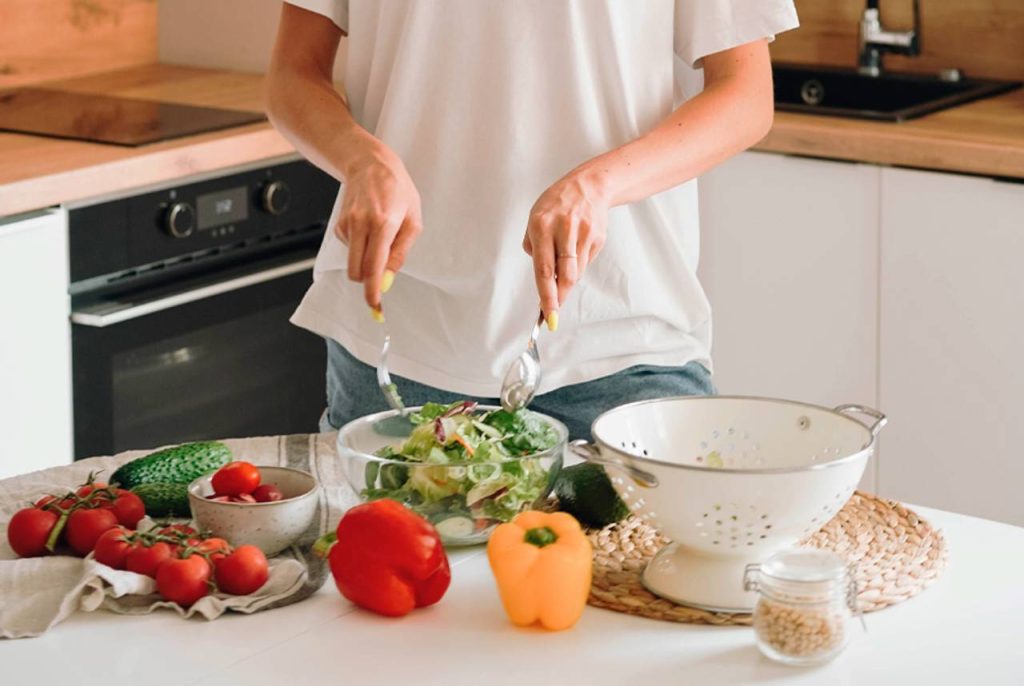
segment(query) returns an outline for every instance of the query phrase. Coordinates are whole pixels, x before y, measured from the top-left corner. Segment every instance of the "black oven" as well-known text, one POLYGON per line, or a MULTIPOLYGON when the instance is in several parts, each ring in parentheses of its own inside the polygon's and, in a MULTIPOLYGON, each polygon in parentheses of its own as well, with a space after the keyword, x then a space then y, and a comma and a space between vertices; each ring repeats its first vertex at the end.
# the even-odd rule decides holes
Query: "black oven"
POLYGON ((315 431, 325 400, 325 348, 317 337, 290 324, 288 320, 311 281, 312 266, 338 187, 337 182, 305 162, 295 161, 256 168, 71 209, 69 213, 71 274, 74 437, 76 458, 193 440, 315 431))

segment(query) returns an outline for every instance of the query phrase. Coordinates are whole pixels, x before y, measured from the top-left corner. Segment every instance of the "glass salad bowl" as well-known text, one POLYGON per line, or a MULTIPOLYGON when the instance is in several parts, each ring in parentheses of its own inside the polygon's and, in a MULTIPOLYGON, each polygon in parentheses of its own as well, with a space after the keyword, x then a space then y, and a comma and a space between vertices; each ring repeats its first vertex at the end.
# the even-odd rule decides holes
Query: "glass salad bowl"
POLYGON ((486 542, 493 528, 522 511, 542 505, 550 493, 562 467, 569 434, 564 424, 549 416, 521 409, 512 415, 496 406, 480 406, 467 402, 444 406, 433 404, 410 408, 406 417, 394 410, 369 415, 345 424, 338 432, 337 448, 343 470, 351 487, 364 501, 385 498, 397 500, 428 519, 436 527, 445 546, 464 546, 486 542))

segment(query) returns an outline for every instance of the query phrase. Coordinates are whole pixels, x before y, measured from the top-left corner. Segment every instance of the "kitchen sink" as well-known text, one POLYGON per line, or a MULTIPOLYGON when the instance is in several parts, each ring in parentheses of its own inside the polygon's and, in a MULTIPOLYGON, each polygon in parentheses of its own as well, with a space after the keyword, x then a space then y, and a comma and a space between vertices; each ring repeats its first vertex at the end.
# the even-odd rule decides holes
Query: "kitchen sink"
POLYGON ((1015 82, 962 78, 953 72, 952 78, 900 73, 884 73, 877 77, 862 75, 855 70, 837 67, 773 65, 776 110, 898 122, 911 119, 971 101, 1003 93, 1017 88, 1022 84, 1015 82))

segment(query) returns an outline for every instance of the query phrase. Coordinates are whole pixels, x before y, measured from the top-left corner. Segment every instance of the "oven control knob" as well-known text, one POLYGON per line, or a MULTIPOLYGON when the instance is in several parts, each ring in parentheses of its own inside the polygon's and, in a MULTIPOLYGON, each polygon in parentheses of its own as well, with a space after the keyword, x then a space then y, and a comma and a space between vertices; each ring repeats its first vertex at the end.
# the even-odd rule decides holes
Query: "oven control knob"
POLYGON ((272 181, 263 187, 261 195, 261 204, 263 209, 270 214, 276 216, 284 214, 288 210, 291 199, 291 192, 289 186, 283 181, 272 181))
POLYGON ((195 214, 193 208, 187 202, 176 202, 169 206, 165 215, 164 220, 165 229, 172 237, 179 238, 185 238, 192 234, 195 229, 195 214))

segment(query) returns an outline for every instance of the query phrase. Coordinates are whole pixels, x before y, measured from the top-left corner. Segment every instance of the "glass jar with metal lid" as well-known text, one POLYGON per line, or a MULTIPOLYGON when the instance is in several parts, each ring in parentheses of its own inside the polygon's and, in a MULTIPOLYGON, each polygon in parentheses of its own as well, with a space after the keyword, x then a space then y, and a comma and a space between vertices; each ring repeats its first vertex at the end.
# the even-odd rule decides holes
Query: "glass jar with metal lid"
POLYGON ((760 596, 753 612, 753 624, 759 649, 769 658, 789 665, 806 665, 817 664, 830 660, 840 653, 848 642, 851 615, 858 614, 856 583, 847 564, 835 554, 818 550, 792 549, 778 552, 762 564, 748 566, 744 580, 746 590, 758 592, 760 596))

